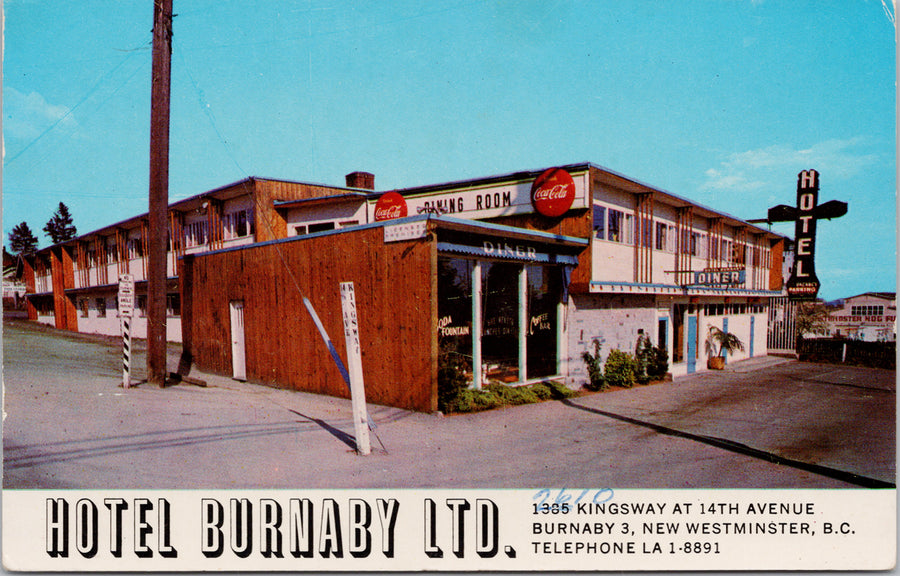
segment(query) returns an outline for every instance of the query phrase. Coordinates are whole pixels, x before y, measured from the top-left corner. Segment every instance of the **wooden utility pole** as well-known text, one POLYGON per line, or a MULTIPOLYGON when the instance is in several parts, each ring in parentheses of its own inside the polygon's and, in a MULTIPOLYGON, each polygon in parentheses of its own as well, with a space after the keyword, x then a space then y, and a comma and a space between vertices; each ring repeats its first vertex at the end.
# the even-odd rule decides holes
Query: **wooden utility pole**
POLYGON ((147 325, 148 344, 147 361, 148 381, 161 387, 165 385, 167 373, 166 362, 166 319, 167 273, 166 250, 167 233, 170 89, 172 22, 173 0, 154 0, 154 14, 152 60, 149 196, 148 272, 147 325))

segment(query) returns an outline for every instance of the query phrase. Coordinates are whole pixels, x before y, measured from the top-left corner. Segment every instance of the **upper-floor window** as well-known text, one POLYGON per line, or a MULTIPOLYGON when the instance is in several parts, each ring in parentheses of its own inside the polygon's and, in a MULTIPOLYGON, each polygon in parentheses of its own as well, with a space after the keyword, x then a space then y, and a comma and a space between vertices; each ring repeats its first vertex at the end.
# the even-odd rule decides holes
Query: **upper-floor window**
POLYGON ((180 317, 181 311, 180 294, 174 293, 176 294, 168 294, 166 301, 166 313, 168 317, 180 317))
POLYGON ((254 234, 254 225, 252 211, 247 209, 225 214, 223 218, 224 236, 225 240, 240 238, 254 234))
POLYGON ((308 229, 308 233, 312 234, 312 233, 328 231, 335 229, 335 222, 324 222, 322 223, 309 224, 308 229))
POLYGON ((676 248, 676 230, 674 225, 664 222, 655 222, 655 249, 671 253, 674 253, 676 248))
POLYGON ((188 248, 202 245, 207 242, 207 221, 203 220, 190 223, 185 226, 185 246, 188 248))
POLYGON ((129 259, 133 259, 143 257, 143 246, 142 239, 139 237, 135 238, 129 238, 128 243, 128 253, 129 259))
POLYGON ((696 257, 703 258, 707 258, 707 248, 706 237, 703 233, 697 232, 691 232, 690 237, 690 254, 696 257))
POLYGON ((724 260, 728 263, 734 263, 734 254, 732 250, 732 241, 725 239, 721 239, 721 253, 724 260))
POLYGON ((606 224, 606 208, 595 204, 593 207, 593 229, 597 238, 604 239, 606 224))
POLYGON ((868 305, 856 305, 851 307, 851 315, 856 316, 880 316, 884 314, 884 306, 868 305))
POLYGON ((112 264, 118 262, 118 248, 117 244, 114 243, 110 244, 105 244, 105 262, 108 264, 112 264))

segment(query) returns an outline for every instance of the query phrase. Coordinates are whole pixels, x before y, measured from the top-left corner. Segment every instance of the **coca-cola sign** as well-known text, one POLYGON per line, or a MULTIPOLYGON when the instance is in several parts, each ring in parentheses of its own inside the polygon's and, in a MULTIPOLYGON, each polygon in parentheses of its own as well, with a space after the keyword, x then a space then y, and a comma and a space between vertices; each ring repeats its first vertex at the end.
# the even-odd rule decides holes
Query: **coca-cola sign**
POLYGON ((573 204, 576 192, 574 180, 568 172, 561 168, 552 168, 543 172, 533 183, 531 194, 532 204, 537 212, 548 217, 559 217, 566 213, 573 204))
POLYGON ((384 194, 380 197, 376 203, 374 211, 374 221, 381 221, 406 217, 407 215, 407 205, 403 196, 396 192, 392 191, 384 194))

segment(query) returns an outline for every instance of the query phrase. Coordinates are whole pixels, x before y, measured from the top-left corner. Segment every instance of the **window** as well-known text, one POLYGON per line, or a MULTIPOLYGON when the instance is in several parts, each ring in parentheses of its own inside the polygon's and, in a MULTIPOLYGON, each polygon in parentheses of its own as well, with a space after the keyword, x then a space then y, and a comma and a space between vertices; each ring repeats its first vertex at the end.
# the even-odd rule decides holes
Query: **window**
POLYGON ((128 241, 128 251, 129 259, 134 259, 143 257, 143 247, 142 240, 139 236, 135 238, 130 238, 128 241))
POLYGON ((655 247, 656 249, 670 253, 676 253, 676 230, 674 225, 662 222, 656 222, 656 242, 655 247))
POLYGON ((296 225, 298 226, 294 226, 294 234, 298 236, 304 235, 307 234, 307 227, 304 225, 296 225))
POLYGON ((733 254, 731 261, 738 264, 744 264, 746 257, 746 245, 735 242, 732 246, 733 254))
POLYGON ((106 298, 96 298, 96 307, 98 311, 98 316, 102 318, 106 318, 106 298))
POLYGON ((350 220, 348 221, 343 221, 339 223, 339 227, 343 229, 343 228, 347 228, 356 226, 360 225, 358 220, 350 220))
POLYGON ((667 228, 666 224, 661 222, 657 222, 655 227, 656 229, 656 238, 655 249, 665 251, 667 246, 667 228))
POLYGON ((868 306, 858 305, 860 306, 851 306, 851 315, 856 316, 880 316, 884 314, 884 306, 876 306, 872 305, 868 306))
POLYGON ((105 260, 107 264, 112 264, 118 262, 118 246, 114 243, 110 244, 107 244, 105 248, 106 257, 105 260))
POLYGON ((169 317, 180 317, 181 310, 180 305, 180 294, 168 294, 166 301, 166 315, 169 317))
POLYGON ((604 239, 605 226, 606 220, 606 208, 599 205, 593 205, 593 227, 596 238, 604 239))
POLYGON ((188 224, 185 229, 185 246, 189 248, 199 246, 205 244, 207 241, 207 222, 204 220, 188 224))
POLYGON ((79 301, 80 317, 85 318, 89 317, 89 303, 87 299, 82 299, 79 301))
POLYGON ((334 230, 335 226, 334 222, 326 222, 322 223, 311 224, 307 227, 310 234, 320 232, 334 230))
POLYGON ((245 209, 226 214, 223 216, 224 232, 225 239, 234 239, 248 236, 254 234, 254 224, 251 210, 245 209))
POLYGON ((147 303, 147 295, 137 295, 135 302, 135 306, 137 313, 138 317, 146 317, 147 303))
POLYGON ((607 239, 610 241, 619 242, 623 242, 623 217, 624 215, 621 211, 610 209, 608 211, 608 218, 607 239))
POLYGON ((634 244, 635 239, 634 234, 634 216, 631 214, 625 214, 624 219, 624 242, 628 244, 634 244))
POLYGON ((707 258, 707 250, 706 237, 704 234, 696 232, 691 232, 690 237, 690 255, 702 258, 707 258))
POLYGON ((732 241, 725 239, 721 239, 721 251, 724 261, 730 263, 734 261, 733 258, 734 255, 732 251, 732 241))

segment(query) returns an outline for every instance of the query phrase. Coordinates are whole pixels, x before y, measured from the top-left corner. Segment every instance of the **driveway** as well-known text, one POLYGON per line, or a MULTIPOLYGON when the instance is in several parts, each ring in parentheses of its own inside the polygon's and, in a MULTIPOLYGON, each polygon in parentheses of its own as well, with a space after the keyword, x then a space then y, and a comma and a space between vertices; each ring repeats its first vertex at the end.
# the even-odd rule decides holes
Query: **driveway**
MULTIPOLYGON (((191 373, 206 382, 206 388, 184 383, 162 389, 144 384, 126 390, 121 387, 121 348, 115 339, 65 333, 19 321, 6 321, 3 336, 5 402, 4 439, 4 488, 321 488, 378 487, 511 488, 574 487, 593 488, 834 488, 892 484, 895 472, 894 371, 809 364, 770 358, 734 364, 726 371, 688 376, 673 382, 582 396, 572 400, 508 408, 484 413, 443 417, 372 405, 368 408, 377 425, 371 456, 354 454, 349 400, 276 389, 209 374, 191 373)), ((145 360, 140 344, 135 352, 135 378, 140 378, 145 360)), ((178 346, 170 352, 170 369, 176 370, 178 346)))

